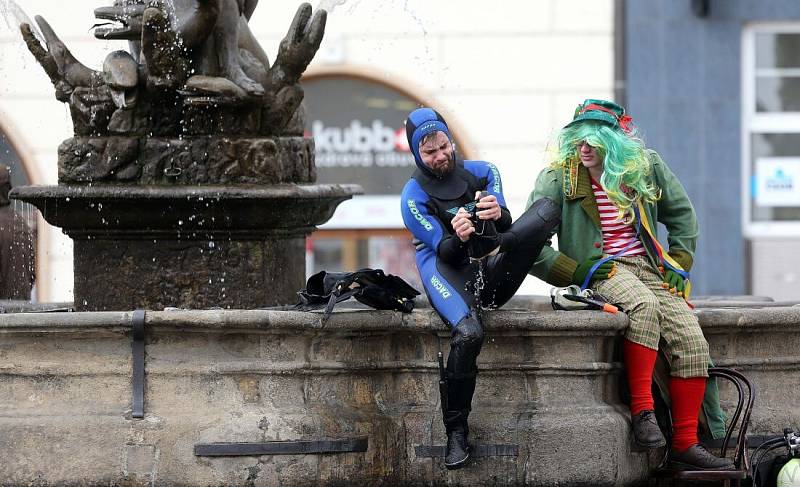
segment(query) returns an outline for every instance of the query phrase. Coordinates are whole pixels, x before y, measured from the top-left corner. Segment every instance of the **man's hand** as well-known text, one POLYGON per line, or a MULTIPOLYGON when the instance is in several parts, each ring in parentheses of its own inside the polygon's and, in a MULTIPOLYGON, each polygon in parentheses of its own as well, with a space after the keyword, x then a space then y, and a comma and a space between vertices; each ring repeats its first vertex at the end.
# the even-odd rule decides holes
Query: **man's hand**
POLYGON ((667 269, 663 277, 664 281, 661 285, 666 289, 668 289, 671 294, 676 294, 682 297, 684 294, 685 284, 684 279, 681 275, 670 269, 667 269))
MULTIPOLYGON (((492 194, 485 196, 478 201, 475 211, 479 219, 486 220, 498 220, 501 216, 501 209, 496 197, 492 194)), ((476 192, 476 199, 480 198, 480 192, 476 192)))
MULTIPOLYGON (((602 256, 594 256, 580 263, 573 274, 572 279, 575 284, 582 285, 592 266, 595 265, 602 256)), ((613 276, 616 272, 616 265, 613 261, 609 260, 602 264, 597 268, 592 276, 591 280, 607 279, 613 276)))
POLYGON ((463 242, 467 242, 471 234, 475 232, 475 229, 470 219, 471 215, 462 206, 458 211, 455 217, 451 220, 451 224, 458 238, 463 242))

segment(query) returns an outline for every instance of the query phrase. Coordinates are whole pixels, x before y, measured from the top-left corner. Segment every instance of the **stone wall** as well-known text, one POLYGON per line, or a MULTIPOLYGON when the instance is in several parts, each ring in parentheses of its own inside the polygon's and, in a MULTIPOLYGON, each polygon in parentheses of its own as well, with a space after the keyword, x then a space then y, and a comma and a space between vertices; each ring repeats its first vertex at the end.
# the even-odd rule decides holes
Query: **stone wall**
MULTIPOLYGON (((27 313, 0 315, 0 458, 0 484, 263 485, 637 485, 660 458, 631 450, 627 408, 620 403, 617 385, 621 367, 614 357, 627 318, 600 313, 504 310, 487 313, 487 340, 479 360, 480 373, 471 419, 472 438, 478 446, 502 445, 512 455, 479 457, 467 468, 449 473, 429 447, 444 444, 437 383, 436 351, 447 353, 448 336, 438 317, 427 308, 408 314, 362 310, 339 310, 323 325, 319 313, 268 310, 147 312, 145 419, 131 418, 131 312, 27 313), (367 452, 229 457, 194 456, 194 446, 201 443, 337 439, 367 437, 367 452)), ((800 424, 800 408, 789 400, 797 382, 800 307, 756 309, 701 309, 699 313, 718 364, 741 366, 755 381, 760 393, 753 430, 779 433, 783 427, 800 424)))

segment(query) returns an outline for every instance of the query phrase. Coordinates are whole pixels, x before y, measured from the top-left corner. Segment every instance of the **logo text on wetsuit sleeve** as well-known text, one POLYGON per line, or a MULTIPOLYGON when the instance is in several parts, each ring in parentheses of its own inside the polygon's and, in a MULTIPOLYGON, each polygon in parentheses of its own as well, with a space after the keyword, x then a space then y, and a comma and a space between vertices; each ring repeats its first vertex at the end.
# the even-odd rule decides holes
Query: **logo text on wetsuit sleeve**
POLYGON ((499 172, 494 164, 489 163, 488 165, 492 173, 494 178, 494 182, 492 188, 493 192, 498 193, 500 192, 500 176, 499 172))
POLYGON ((414 199, 407 199, 407 205, 409 210, 416 220, 428 231, 433 230, 433 226, 420 212, 416 206, 414 199))
POLYGON ((432 275, 430 281, 433 286, 439 293, 444 299, 449 298, 451 294, 445 285, 434 275, 432 275))

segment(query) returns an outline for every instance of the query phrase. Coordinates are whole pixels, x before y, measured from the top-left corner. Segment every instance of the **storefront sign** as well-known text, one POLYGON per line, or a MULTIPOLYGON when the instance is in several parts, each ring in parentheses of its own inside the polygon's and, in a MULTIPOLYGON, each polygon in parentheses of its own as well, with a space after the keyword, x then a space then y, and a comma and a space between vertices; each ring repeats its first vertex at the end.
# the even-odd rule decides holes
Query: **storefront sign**
POLYGON ((404 120, 408 113, 420 105, 404 94, 378 83, 363 79, 343 76, 335 76, 303 81, 307 114, 306 135, 314 138, 316 151, 315 158, 319 183, 358 183, 365 189, 365 195, 399 195, 414 168, 414 161, 409 149, 405 133, 404 120))
POLYGON ((800 206, 800 157, 768 157, 756 159, 753 195, 757 206, 788 207, 800 206))

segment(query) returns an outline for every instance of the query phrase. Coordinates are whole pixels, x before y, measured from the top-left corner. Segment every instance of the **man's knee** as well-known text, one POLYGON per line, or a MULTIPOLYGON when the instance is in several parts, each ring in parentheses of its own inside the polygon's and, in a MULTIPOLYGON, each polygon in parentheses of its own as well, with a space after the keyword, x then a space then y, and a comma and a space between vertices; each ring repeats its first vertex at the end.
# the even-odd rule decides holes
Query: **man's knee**
POLYGON ((678 355, 682 360, 686 360, 695 363, 708 363, 710 359, 709 345, 703 334, 698 328, 695 333, 681 336, 672 346, 674 353, 678 355))
POLYGON ((561 216, 561 211, 558 205, 549 198, 543 198, 538 200, 530 207, 516 220, 508 231, 509 236, 504 238, 514 240, 507 247, 513 247, 520 245, 536 245, 537 242, 546 240, 560 222, 561 216))
POLYGON ((484 339, 484 333, 482 325, 475 315, 470 314, 459 322, 452 330, 451 341, 452 346, 462 347, 466 350, 480 350, 484 339))
POLYGON ((626 338, 632 341, 654 349, 658 348, 658 343, 661 331, 659 303, 652 293, 648 292, 639 294, 633 302, 628 302, 625 310, 629 319, 629 326, 626 332, 626 338))
POLYGON ((660 319, 660 304, 657 297, 651 292, 647 292, 639 295, 632 304, 627 312, 632 321, 641 321, 639 320, 649 321, 653 320, 657 323, 660 319))

